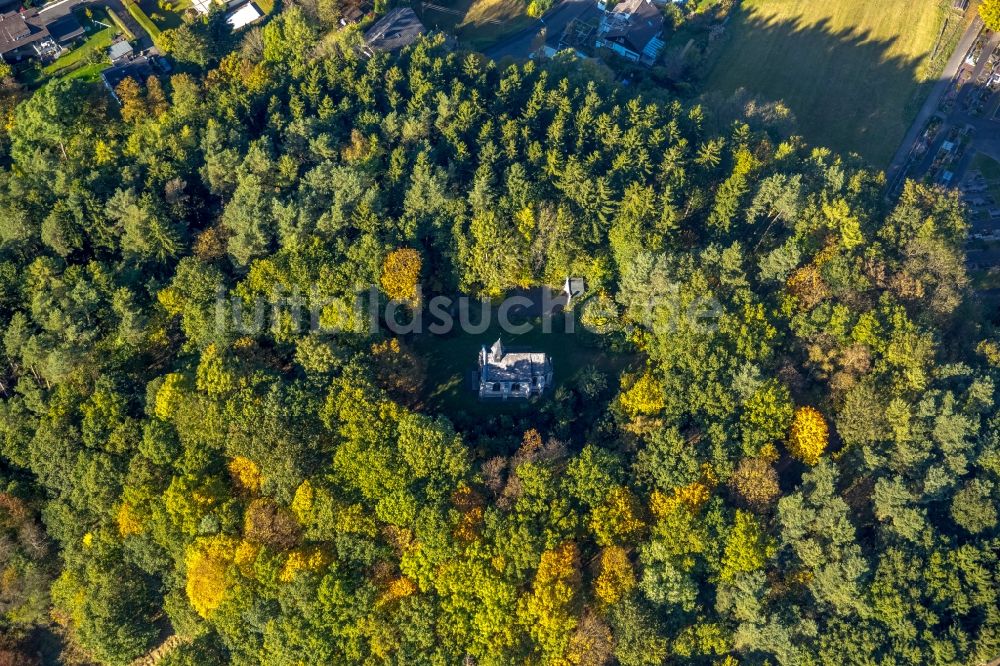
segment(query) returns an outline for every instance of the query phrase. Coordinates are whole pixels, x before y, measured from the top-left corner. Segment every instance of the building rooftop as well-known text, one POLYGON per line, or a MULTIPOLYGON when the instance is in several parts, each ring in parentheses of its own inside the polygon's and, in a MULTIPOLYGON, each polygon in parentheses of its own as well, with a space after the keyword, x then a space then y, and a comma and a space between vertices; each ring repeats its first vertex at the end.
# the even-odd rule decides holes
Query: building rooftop
POLYGON ((84 30, 77 18, 71 13, 69 13, 54 20, 44 26, 55 41, 60 44, 65 44, 84 36, 84 30))
POLYGON ((548 371, 550 364, 547 354, 535 352, 509 352, 503 346, 499 338, 490 349, 483 348, 484 361, 481 370, 482 381, 487 382, 507 382, 505 381, 531 383, 532 378, 543 375, 548 371))
POLYGON ((113 62, 133 54, 133 48, 129 42, 123 40, 114 43, 108 50, 108 56, 113 62))
POLYGON ((401 7, 392 10, 373 25, 364 35, 365 42, 371 50, 377 50, 392 51, 400 49, 412 43, 427 31, 413 10, 408 7, 401 7))
POLYGON ((237 30, 255 21, 264 15, 255 6, 249 2, 228 13, 225 20, 231 25, 233 31, 237 30))
POLYGON ((0 54, 4 54, 45 38, 49 36, 48 31, 40 27, 29 25, 20 13, 12 11, 0 14, 0 54))
POLYGON ((139 57, 127 63, 116 65, 106 69, 101 72, 101 77, 105 85, 111 92, 117 102, 118 98, 115 89, 125 78, 131 77, 141 85, 145 85, 146 79, 154 74, 147 57, 139 57))
POLYGON ((649 0, 626 0, 614 6, 606 18, 604 27, 606 40, 619 43, 635 52, 640 53, 645 49, 648 43, 662 32, 664 21, 664 16, 660 9, 649 0))

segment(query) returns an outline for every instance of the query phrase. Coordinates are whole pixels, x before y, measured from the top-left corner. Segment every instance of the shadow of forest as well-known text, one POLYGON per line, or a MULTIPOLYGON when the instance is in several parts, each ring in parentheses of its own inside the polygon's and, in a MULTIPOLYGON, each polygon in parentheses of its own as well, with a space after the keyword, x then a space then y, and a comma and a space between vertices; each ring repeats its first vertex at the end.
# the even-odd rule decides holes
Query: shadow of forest
POLYGON ((877 39, 870 32, 853 29, 833 30, 828 19, 807 25, 801 19, 781 20, 763 16, 746 9, 736 9, 730 20, 726 42, 708 74, 707 89, 725 94, 745 90, 761 101, 782 101, 796 118, 795 128, 810 144, 827 146, 840 153, 855 152, 876 165, 886 166, 935 81, 921 80, 920 72, 926 57, 908 57, 898 54, 897 39, 877 39))

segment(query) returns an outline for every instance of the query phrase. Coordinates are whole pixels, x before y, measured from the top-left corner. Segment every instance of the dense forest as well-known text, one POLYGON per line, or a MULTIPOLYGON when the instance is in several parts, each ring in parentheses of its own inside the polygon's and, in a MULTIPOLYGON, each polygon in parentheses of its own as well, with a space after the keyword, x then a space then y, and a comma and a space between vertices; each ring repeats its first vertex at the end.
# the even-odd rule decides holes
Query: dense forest
POLYGON ((548 64, 500 65, 427 38, 398 56, 359 57, 347 34, 323 37, 308 7, 291 6, 229 54, 163 80, 123 86, 120 110, 104 92, 70 79, 51 83, 12 109, 2 132, 0 186, 0 663, 36 664, 49 643, 64 663, 127 664, 169 640, 159 664, 623 664, 975 664, 1000 655, 998 341, 966 283, 963 206, 955 193, 910 184, 898 202, 883 201, 883 174, 776 132, 759 114, 734 121, 665 98, 649 99, 607 80, 595 65, 559 58, 548 64), (585 277, 602 347, 629 360, 620 372, 585 371, 528 409, 471 423, 420 401, 420 354, 387 330, 335 324, 342 308, 323 309, 320 332, 284 313, 259 331, 220 325, 238 305, 297 291, 341 303, 374 284, 388 297, 463 293, 494 298, 533 285, 559 285, 567 274, 585 277), (712 326, 680 315, 691 303, 714 302, 712 326))

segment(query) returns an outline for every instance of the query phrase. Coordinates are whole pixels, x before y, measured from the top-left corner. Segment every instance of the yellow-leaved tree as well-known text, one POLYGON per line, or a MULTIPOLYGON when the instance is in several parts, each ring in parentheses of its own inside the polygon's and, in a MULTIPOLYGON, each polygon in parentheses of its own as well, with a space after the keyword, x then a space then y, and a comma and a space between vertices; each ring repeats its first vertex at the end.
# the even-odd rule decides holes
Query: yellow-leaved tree
POLYGON ((544 552, 541 557, 531 593, 520 600, 519 616, 540 649, 543 662, 558 663, 565 656, 570 638, 577 623, 575 610, 581 575, 578 549, 574 543, 567 542, 553 549, 544 552))
POLYGON ((224 536, 217 536, 204 539, 199 539, 188 548, 185 559, 187 573, 186 590, 189 601, 196 612, 206 619, 222 603, 231 587, 227 574, 233 558, 237 543, 232 538, 224 536))
POLYGON ((662 386, 651 372, 647 371, 637 379, 627 390, 623 391, 619 398, 620 405, 627 414, 634 417, 641 415, 656 415, 666 406, 666 400, 662 386))
POLYGON ((979 7, 979 13, 985 25, 991 30, 996 31, 1000 30, 1000 0, 983 0, 979 7))
POLYGON ((255 493, 259 492, 263 480, 259 467, 254 461, 242 456, 236 456, 228 462, 227 467, 230 474, 237 486, 250 493, 255 493))
POLYGON ((799 407, 794 415, 789 442, 789 450, 795 458, 810 465, 816 465, 827 446, 829 433, 825 419, 819 411, 812 407, 799 407))
POLYGON ((388 254, 383 264, 381 283, 384 293, 391 299, 399 301, 417 301, 417 285, 421 270, 422 262, 420 254, 417 250, 410 248, 400 248, 388 254))
POLYGON ((169 420, 177 412, 183 399, 183 394, 184 376, 178 373, 170 373, 165 376, 162 383, 157 392, 155 398, 154 409, 156 416, 164 420, 169 420))
POLYGON ((631 541, 646 525, 640 516, 641 512, 641 505, 637 498, 624 486, 617 486, 609 491, 604 501, 593 509, 590 519, 589 525, 596 538, 598 544, 604 546, 631 541))
POLYGON ((637 585, 632 565, 624 548, 619 546, 610 546, 602 550, 600 562, 600 572, 594 583, 594 591, 597 598, 603 603, 609 606, 615 603, 627 595, 637 585))
POLYGON ((279 581, 286 583, 292 582, 301 573, 312 573, 319 572, 332 561, 332 557, 326 548, 320 545, 307 545, 291 551, 279 575, 279 581))

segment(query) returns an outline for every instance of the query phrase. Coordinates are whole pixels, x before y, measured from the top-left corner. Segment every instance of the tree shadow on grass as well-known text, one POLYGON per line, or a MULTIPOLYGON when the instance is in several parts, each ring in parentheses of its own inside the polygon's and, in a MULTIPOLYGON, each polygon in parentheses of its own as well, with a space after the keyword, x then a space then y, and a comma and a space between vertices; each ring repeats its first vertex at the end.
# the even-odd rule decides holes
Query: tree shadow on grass
POLYGON ((761 101, 782 101, 796 118, 796 129, 810 144, 827 146, 841 153, 856 152, 877 166, 886 166, 935 81, 920 81, 918 73, 925 59, 905 57, 892 53, 897 39, 874 39, 869 32, 851 29, 832 30, 827 19, 807 26, 801 19, 781 20, 765 17, 744 8, 736 10, 728 25, 726 42, 709 72, 706 89, 724 95, 730 95, 742 89, 761 101))

